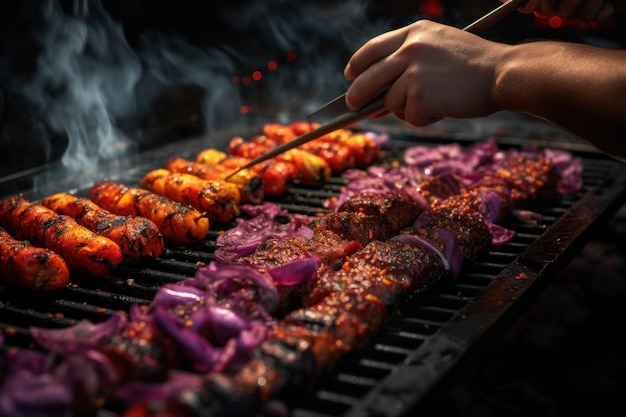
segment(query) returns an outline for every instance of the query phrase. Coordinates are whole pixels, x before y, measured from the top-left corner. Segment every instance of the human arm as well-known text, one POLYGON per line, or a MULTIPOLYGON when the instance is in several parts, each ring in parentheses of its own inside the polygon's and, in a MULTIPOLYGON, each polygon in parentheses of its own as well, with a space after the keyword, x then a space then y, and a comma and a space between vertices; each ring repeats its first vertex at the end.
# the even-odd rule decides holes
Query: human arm
POLYGON ((535 42, 510 47, 505 51, 494 80, 493 99, 500 109, 530 114, 553 123, 590 142, 607 152, 626 159, 626 51, 600 48, 588 45, 559 42, 535 42))
POLYGON ((527 113, 549 121, 589 141, 609 153, 626 157, 626 51, 605 49, 586 45, 563 42, 536 42, 518 45, 509 45, 492 42, 458 29, 423 20, 400 29, 383 34, 369 41, 353 55, 345 69, 345 77, 352 82, 347 92, 346 104, 352 109, 357 109, 386 88, 385 107, 403 120, 415 126, 424 126, 447 117, 454 118, 482 117, 503 110, 527 113))

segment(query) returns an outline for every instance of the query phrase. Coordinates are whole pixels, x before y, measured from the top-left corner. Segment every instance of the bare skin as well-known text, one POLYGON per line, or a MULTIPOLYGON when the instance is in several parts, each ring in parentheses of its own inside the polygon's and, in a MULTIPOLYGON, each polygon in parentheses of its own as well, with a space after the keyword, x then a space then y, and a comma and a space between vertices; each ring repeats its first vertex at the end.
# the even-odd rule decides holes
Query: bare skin
MULTIPOLYGON (((609 49, 567 42, 535 42, 517 45, 510 45, 492 42, 455 28, 425 20, 421 20, 405 27, 374 37, 353 54, 343 73, 352 83, 347 92, 346 102, 349 108, 356 110, 388 87, 385 97, 385 110, 376 116, 380 117, 390 112, 411 125, 425 126, 445 118, 463 118, 484 117, 498 111, 510 111, 530 114, 555 124, 617 157, 626 158, 626 51, 609 49)), ((613 12, 612 7, 596 0, 531 0, 519 11, 526 12, 536 11, 576 15, 584 12, 593 19, 607 19, 613 12)))

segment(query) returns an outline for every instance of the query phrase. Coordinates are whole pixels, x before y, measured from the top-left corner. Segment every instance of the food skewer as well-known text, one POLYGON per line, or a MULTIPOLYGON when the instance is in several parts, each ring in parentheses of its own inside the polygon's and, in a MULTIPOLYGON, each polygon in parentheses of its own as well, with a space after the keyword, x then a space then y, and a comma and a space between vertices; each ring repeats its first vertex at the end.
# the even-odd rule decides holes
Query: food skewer
POLYGON ((148 219, 140 216, 120 216, 103 209, 87 198, 81 198, 65 193, 60 193, 42 198, 41 204, 60 214, 65 214, 75 219, 79 224, 100 235, 109 238, 120 246, 125 261, 135 263, 156 258, 164 252, 164 242, 157 225, 148 219))
POLYGON ((209 228, 209 219, 201 212, 193 208, 142 188, 126 186, 118 183, 103 181, 93 186, 89 193, 91 199, 99 206, 117 215, 140 216, 147 218, 155 223, 166 240, 179 244, 187 244, 199 241, 207 235, 209 228))
POLYGON ((66 262, 70 270, 81 272, 101 277, 106 276, 114 267, 122 262, 123 255, 119 246, 111 240, 95 233, 76 222, 73 218, 65 215, 59 215, 54 211, 42 205, 33 203, 21 197, 14 197, 0 201, 0 224, 19 239, 32 241, 61 255, 66 262))
POLYGON ((31 245, 28 241, 16 239, 0 226, 0 277, 12 287, 33 290, 55 290, 65 287, 69 281, 69 270, 64 260, 61 256, 47 248, 42 248, 31 245))

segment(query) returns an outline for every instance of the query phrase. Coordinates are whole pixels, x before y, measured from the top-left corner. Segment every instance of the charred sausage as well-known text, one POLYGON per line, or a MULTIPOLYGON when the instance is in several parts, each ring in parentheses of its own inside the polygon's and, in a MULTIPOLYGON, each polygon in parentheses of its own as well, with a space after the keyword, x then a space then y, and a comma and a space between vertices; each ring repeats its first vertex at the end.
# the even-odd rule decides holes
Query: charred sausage
POLYGON ((114 266, 120 264, 122 260, 122 253, 120 247, 110 239, 100 236, 79 224, 69 216, 61 215, 42 205, 32 203, 21 197, 14 197, 0 201, 0 218, 3 226, 19 239, 29 240, 54 251, 63 257, 70 270, 86 273, 97 276, 106 276, 114 266))
POLYGON ((134 263, 157 257, 164 251, 163 237, 155 223, 145 217, 120 216, 102 208, 92 201, 86 198, 79 198, 70 194, 60 193, 42 199, 42 204, 58 213, 70 216, 83 226, 96 233, 112 240, 120 246, 125 260, 134 263))
POLYGON ((220 222, 226 222, 231 220, 239 214, 239 205, 241 198, 238 187, 231 183, 220 180, 204 180, 193 175, 173 172, 166 169, 156 169, 147 173, 141 181, 141 185, 151 191, 183 204, 190 205, 200 211, 205 212, 209 219, 220 222))
POLYGON ((55 290, 65 287, 69 280, 69 271, 66 263, 62 257, 49 249, 33 246, 27 241, 14 239, 5 229, 0 227, 0 275, 6 283, 15 288, 31 290, 55 290))
POLYGON ((209 219, 201 212, 191 207, 145 189, 134 187, 129 187, 122 184, 111 182, 102 182, 93 186, 90 190, 90 198, 101 207, 111 212, 119 215, 140 216, 148 218, 156 224, 165 238, 173 242, 181 244, 187 244, 201 240, 207 235, 209 227, 209 219))

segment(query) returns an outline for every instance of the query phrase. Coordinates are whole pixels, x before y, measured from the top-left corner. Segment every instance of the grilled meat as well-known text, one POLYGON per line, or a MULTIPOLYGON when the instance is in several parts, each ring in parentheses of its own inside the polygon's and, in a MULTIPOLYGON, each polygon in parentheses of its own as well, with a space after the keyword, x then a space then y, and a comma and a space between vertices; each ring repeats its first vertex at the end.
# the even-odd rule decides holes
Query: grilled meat
POLYGON ((399 193, 390 194, 362 193, 351 197, 338 208, 337 212, 330 213, 316 221, 314 227, 330 230, 347 240, 353 240, 365 245, 373 240, 387 240, 400 232, 400 230, 411 225, 423 210, 415 201, 399 193))
POLYGON ((431 203, 437 200, 445 199, 454 195, 458 194, 462 191, 458 180, 451 174, 444 174, 431 177, 421 181, 416 190, 418 192, 431 203))
POLYGON ((142 178, 141 185, 151 191, 183 204, 189 205, 206 214, 211 221, 226 222, 230 221, 239 214, 239 204, 241 200, 239 189, 235 184, 219 180, 204 180, 193 175, 173 172, 166 169, 156 169, 149 172, 142 178))
POLYGON ((381 218, 387 218, 391 228, 398 230, 413 222, 424 209, 418 203, 401 193, 373 193, 363 192, 349 198, 339 207, 337 211, 341 211, 377 216, 381 218))
POLYGON ((100 236, 79 224, 69 216, 61 215, 42 205, 31 203, 22 197, 14 197, 0 201, 0 221, 5 228, 19 239, 30 240, 50 249, 62 256, 70 270, 87 273, 96 276, 106 276, 114 266, 120 264, 122 260, 122 253, 120 247, 110 239, 100 236))
POLYGON ((176 352, 171 349, 171 341, 157 332, 154 325, 141 319, 136 319, 128 322, 122 330, 98 347, 98 351, 102 354, 111 362, 119 379, 118 384, 126 382, 151 380, 152 381, 165 380, 168 370, 177 364, 178 360, 175 356, 176 352))
MULTIPOLYGON (((343 264, 346 257, 363 247, 357 242, 345 240, 328 230, 320 229, 314 231, 313 235, 309 237, 299 236, 291 238, 281 239, 272 238, 260 244, 252 255, 240 258, 238 262, 249 264, 261 268, 271 268, 310 256, 318 256, 322 261, 322 269, 337 269, 343 264)), ((279 308, 275 314, 280 317, 287 312, 300 307, 310 288, 310 284, 304 283, 299 285, 285 286, 278 286, 279 302, 279 308)))
POLYGON ((528 197, 533 198, 538 197, 540 192, 547 192, 552 191, 552 187, 556 182, 557 176, 554 165, 549 159, 544 156, 539 156, 535 158, 531 158, 519 153, 510 153, 501 161, 501 165, 494 177, 504 181, 508 185, 510 189, 523 193, 528 197))
POLYGON ((416 289, 424 289, 446 277, 448 273, 443 267, 441 259, 434 253, 426 250, 422 247, 409 245, 398 241, 389 241, 385 242, 373 241, 357 252, 349 256, 341 269, 337 271, 331 270, 325 270, 316 281, 312 289, 306 294, 305 305, 314 304, 333 293, 348 289, 361 289, 383 301, 390 311, 395 307, 400 297, 416 289))
POLYGON ((12 287, 30 290, 55 290, 65 287, 69 280, 69 271, 67 265, 61 256, 49 249, 32 246, 28 241, 18 240, 9 234, 5 229, 0 227, 0 277, 12 287))
MULTIPOLYGON (((272 385, 272 395, 283 393, 288 393, 310 383, 310 376, 315 374, 314 363, 314 358, 309 343, 305 340, 294 337, 288 334, 279 334, 278 337, 274 336, 262 342, 260 346, 255 350, 253 359, 258 362, 262 362, 268 367, 279 370, 280 374, 280 381, 275 381, 272 385)), ((247 366, 255 366, 254 362, 247 366)))
POLYGON ((315 222, 314 227, 325 229, 332 231, 346 240, 352 240, 364 245, 378 237, 382 240, 392 237, 396 232, 389 224, 382 219, 376 216, 370 216, 357 213, 339 212, 335 213, 331 213, 315 222))
POLYGON ((164 248, 163 238, 156 224, 144 217, 120 216, 103 209, 92 201, 85 198, 79 198, 70 194, 60 193, 42 198, 42 204, 60 214, 69 216, 75 219, 79 224, 100 235, 110 239, 120 246, 125 261, 136 263, 157 257, 163 252, 164 248))
POLYGON ((375 296, 360 288, 352 288, 341 292, 334 292, 317 303, 294 311, 287 315, 281 322, 281 326, 288 328, 287 332, 292 335, 297 334, 310 344, 315 361, 316 373, 325 372, 332 368, 338 359, 352 349, 363 346, 379 328, 382 324, 386 316, 386 305, 375 296), (324 341, 324 345, 319 344, 318 338, 324 341))
POLYGON ((209 219, 201 212, 191 207, 144 189, 111 182, 102 182, 93 186, 90 190, 90 197, 96 204, 113 213, 124 216, 141 216, 149 219, 155 223, 165 238, 173 242, 181 244, 187 244, 201 240, 207 235, 209 226, 209 219))
POLYGON ((277 266, 312 255, 320 256, 323 264, 331 268, 337 269, 343 264, 345 257, 358 250, 362 247, 358 242, 343 239, 330 230, 318 228, 313 230, 313 235, 308 237, 302 236, 297 236, 290 238, 279 239, 273 238, 261 243, 251 255, 241 258, 239 261, 260 267, 268 268, 277 266))
POLYGON ((245 416, 253 412, 265 401, 272 399, 278 394, 298 390, 300 386, 310 382, 310 377, 314 372, 314 360, 310 346, 306 341, 283 330, 284 326, 278 325, 272 336, 262 342, 254 352, 249 362, 234 373, 227 375, 213 372, 206 375, 200 389, 193 393, 199 396, 196 400, 187 404, 190 408, 194 409, 192 415, 201 415, 207 413, 212 416, 219 415, 245 416))
POLYGON ((332 368, 339 359, 351 349, 362 345, 380 328, 385 316, 385 306, 376 297, 354 289, 333 294, 315 305, 294 311, 283 320, 274 326, 271 337, 262 342, 255 350, 251 359, 234 373, 208 373, 202 382, 181 392, 177 397, 149 403, 141 403, 124 412, 124 417, 153 417, 175 415, 182 417, 209 416, 251 416, 278 395, 295 392, 314 382, 316 377, 332 368))
POLYGON ((458 241, 461 253, 466 260, 475 260, 491 246, 492 237, 489 229, 481 212, 472 206, 472 201, 470 192, 459 195, 450 197, 444 200, 434 202, 431 206, 431 212, 432 220, 424 225, 418 226, 414 232, 417 235, 422 235, 430 228, 441 228, 453 231, 458 241))

